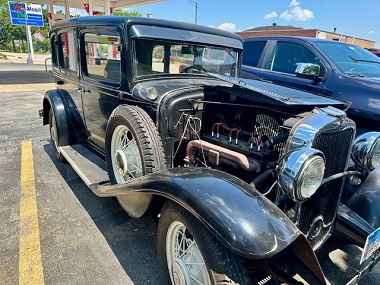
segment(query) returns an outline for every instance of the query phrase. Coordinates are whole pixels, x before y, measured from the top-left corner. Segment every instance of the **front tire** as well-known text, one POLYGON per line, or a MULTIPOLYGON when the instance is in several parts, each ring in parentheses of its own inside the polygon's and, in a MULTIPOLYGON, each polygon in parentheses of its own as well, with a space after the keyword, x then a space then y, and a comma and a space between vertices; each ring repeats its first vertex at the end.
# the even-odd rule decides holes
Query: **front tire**
POLYGON ((250 284, 248 274, 242 258, 236 255, 223 246, 208 230, 203 224, 187 211, 178 205, 172 202, 167 202, 164 207, 161 214, 158 230, 158 251, 163 284, 188 285, 206 285, 239 284, 241 285, 250 284))

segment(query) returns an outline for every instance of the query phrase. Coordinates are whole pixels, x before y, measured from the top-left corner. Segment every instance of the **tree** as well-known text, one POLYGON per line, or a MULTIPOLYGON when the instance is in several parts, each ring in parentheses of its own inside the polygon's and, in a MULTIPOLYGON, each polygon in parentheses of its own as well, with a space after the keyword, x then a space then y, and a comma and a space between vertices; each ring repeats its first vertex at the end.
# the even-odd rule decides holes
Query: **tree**
POLYGON ((116 16, 129 16, 140 17, 143 15, 140 12, 136 11, 130 11, 118 10, 114 10, 112 14, 116 16))

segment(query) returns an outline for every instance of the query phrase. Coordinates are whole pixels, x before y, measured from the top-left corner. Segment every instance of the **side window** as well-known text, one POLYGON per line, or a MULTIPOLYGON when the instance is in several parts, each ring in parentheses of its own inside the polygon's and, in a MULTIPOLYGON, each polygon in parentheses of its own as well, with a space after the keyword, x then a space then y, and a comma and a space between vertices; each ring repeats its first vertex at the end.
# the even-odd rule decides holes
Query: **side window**
POLYGON ((324 69, 319 60, 317 56, 307 48, 304 46, 299 44, 286 42, 278 42, 269 66, 267 68, 271 70, 276 71, 292 74, 295 74, 297 63, 310 63, 317 64, 321 66, 321 70, 325 70, 324 69))
POLYGON ((106 78, 106 79, 119 82, 121 78, 121 66, 119 46, 120 42, 120 35, 115 32, 103 32, 99 33, 91 32, 87 32, 82 35, 81 46, 82 44, 81 50, 86 54, 84 72, 87 76, 99 79, 106 78))
POLYGON ((69 32, 64 32, 59 34, 56 42, 57 52, 59 59, 59 68, 68 71, 77 71, 78 61, 77 57, 77 53, 75 37, 75 33, 72 31, 67 31, 69 32))
POLYGON ((56 35, 53 35, 50 39, 51 52, 52 56, 52 65, 54 68, 58 68, 59 64, 58 49, 58 45, 56 44, 57 42, 56 35))
POLYGON ((245 42, 244 45, 244 49, 242 63, 243 65, 247 65, 253 67, 257 67, 261 56, 263 51, 266 44, 266 41, 252 41, 250 42, 245 42))

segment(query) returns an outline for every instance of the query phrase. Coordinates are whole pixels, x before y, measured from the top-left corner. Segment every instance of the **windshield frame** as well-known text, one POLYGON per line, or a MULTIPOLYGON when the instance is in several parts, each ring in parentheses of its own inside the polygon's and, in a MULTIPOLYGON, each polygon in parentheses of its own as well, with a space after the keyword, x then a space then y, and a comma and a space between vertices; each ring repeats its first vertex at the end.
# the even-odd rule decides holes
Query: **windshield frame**
POLYGON ((203 76, 212 73, 237 77, 241 63, 241 54, 242 50, 230 47, 207 44, 191 43, 165 39, 139 38, 134 38, 132 41, 132 72, 134 81, 160 76, 180 76, 199 75, 203 76))

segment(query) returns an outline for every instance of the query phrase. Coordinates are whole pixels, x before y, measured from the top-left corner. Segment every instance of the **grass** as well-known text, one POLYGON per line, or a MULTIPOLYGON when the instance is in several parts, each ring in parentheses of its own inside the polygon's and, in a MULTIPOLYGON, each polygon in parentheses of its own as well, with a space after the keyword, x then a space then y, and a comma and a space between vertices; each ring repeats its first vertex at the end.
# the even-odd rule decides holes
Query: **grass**
POLYGON ((0 53, 0 59, 8 59, 8 58, 6 54, 0 53))

